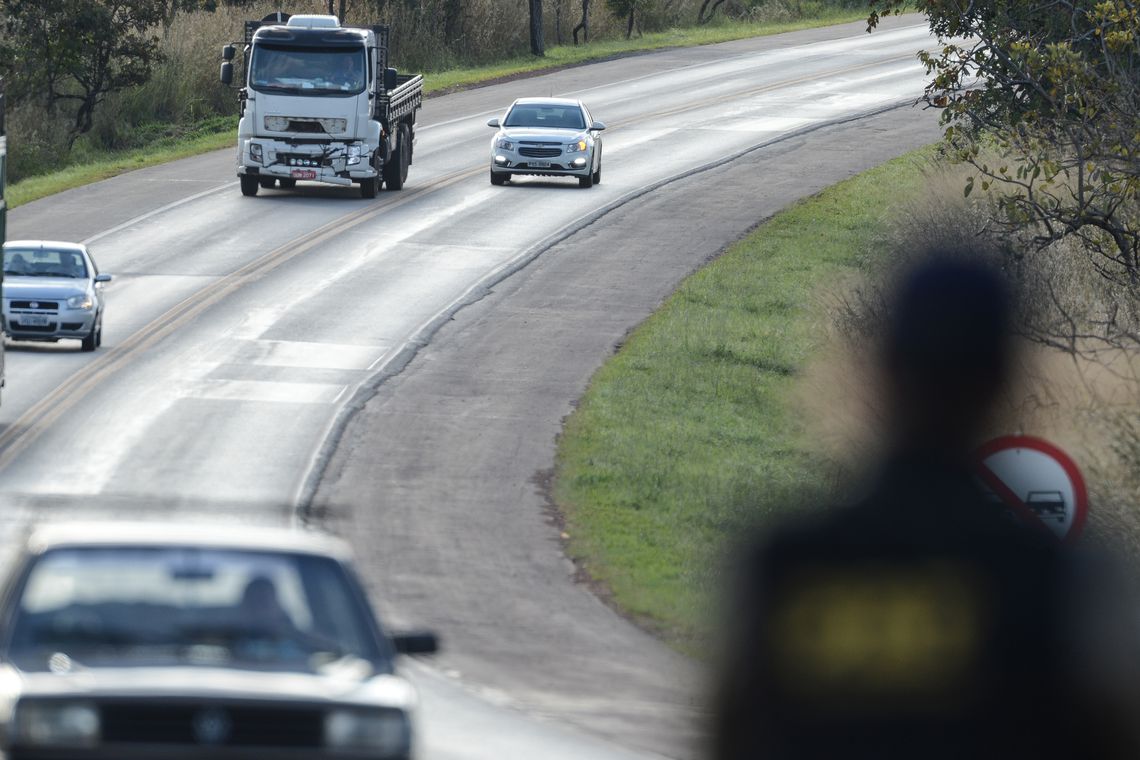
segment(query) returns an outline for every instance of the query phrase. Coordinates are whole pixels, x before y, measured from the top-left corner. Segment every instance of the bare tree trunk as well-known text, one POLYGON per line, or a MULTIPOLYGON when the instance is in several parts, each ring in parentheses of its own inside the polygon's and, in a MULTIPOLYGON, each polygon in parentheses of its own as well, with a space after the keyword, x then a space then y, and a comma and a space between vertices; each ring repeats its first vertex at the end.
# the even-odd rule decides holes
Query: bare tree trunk
POLYGON ((529 0, 530 12, 530 36, 531 50, 532 54, 539 57, 544 56, 543 17, 543 13, 542 0, 529 0))
POLYGON ((582 13, 581 20, 572 30, 574 42, 576 46, 578 43, 578 33, 580 29, 583 33, 583 43, 588 43, 588 35, 589 31, 588 20, 588 16, 590 0, 581 0, 582 13))
POLYGON ((343 26, 346 22, 346 8, 347 0, 339 0, 339 9, 338 18, 343 26))
POLYGON ((710 22, 718 7, 725 1, 723 0, 704 0, 698 12, 698 24, 704 24, 710 22), (708 9, 708 15, 705 16, 706 9, 708 9), (712 2, 711 10, 709 7, 710 2, 712 2))
POLYGON ((635 18, 635 10, 631 9, 628 19, 627 28, 625 37, 628 41, 631 37, 634 26, 635 18))

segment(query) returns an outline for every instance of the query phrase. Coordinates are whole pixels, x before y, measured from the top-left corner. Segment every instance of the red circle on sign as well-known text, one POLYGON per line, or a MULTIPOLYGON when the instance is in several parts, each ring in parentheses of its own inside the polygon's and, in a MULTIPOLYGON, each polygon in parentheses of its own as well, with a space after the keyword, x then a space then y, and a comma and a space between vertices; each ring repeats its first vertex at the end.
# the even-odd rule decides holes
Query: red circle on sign
POLYGON ((994 439, 981 446, 976 453, 976 468, 983 482, 997 494, 1004 504, 1026 519, 1055 535, 1041 520, 985 463, 991 456, 1004 451, 1022 449, 1036 451, 1048 457, 1061 467, 1071 484, 1074 501, 1072 518, 1067 533, 1059 539, 1065 543, 1072 543, 1080 534, 1087 519, 1088 499, 1084 480, 1074 460, 1058 447, 1041 439, 1024 435, 1010 435, 994 439))

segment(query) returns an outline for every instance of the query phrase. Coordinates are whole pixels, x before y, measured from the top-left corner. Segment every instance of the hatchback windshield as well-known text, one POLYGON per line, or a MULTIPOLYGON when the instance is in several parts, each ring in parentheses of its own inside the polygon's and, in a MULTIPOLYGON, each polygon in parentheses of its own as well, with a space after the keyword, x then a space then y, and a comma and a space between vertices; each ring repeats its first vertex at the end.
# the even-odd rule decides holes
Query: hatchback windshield
POLYGON ((82 253, 72 250, 58 250, 42 248, 14 248, 5 246, 3 253, 5 275, 77 278, 88 278, 88 272, 82 253))
POLYGON ((291 94, 353 94, 365 89, 365 57, 363 48, 314 48, 280 47, 261 43, 255 48, 251 62, 250 84, 255 90, 291 94))
POLYGON ((539 127, 569 129, 585 129, 585 123, 581 109, 576 106, 552 106, 528 104, 520 104, 512 108, 504 122, 504 127, 539 127))
POLYGON ((187 548, 97 548, 51 550, 37 560, 26 579, 12 625, 8 656, 25 671, 57 668, 61 661, 86 665, 189 664, 314 672, 349 659, 377 662, 382 656, 347 575, 336 561, 305 555, 187 548))

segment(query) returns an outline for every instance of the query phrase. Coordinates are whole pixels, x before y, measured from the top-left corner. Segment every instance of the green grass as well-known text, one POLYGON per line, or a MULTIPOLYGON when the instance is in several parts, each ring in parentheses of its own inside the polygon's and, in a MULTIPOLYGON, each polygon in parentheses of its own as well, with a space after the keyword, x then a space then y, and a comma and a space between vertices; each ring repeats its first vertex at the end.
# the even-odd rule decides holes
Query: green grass
MULTIPOLYGON (((816 17, 785 23, 732 23, 721 20, 705 26, 648 34, 628 40, 606 40, 578 46, 568 45, 548 47, 544 58, 526 56, 491 65, 429 73, 425 75, 425 93, 442 93, 510 77, 516 77, 632 53, 671 47, 694 46, 853 21, 864 17, 866 12, 823 8, 816 17)), ((181 130, 188 135, 170 137, 162 136, 150 145, 121 151, 76 151, 75 164, 64 169, 27 178, 11 184, 8 189, 8 204, 12 208, 70 188, 96 182, 125 172, 229 147, 235 143, 236 125, 214 133, 220 117, 212 117, 201 125, 181 130)), ((163 125, 151 125, 161 130, 169 129, 163 125)))
POLYGON ((818 454, 806 439, 802 413, 793 402, 793 390, 808 360, 821 348, 827 322, 821 288, 868 266, 890 210, 922 186, 925 155, 921 152, 895 160, 842 183, 779 214, 686 281, 655 315, 638 328, 619 352, 597 372, 576 412, 569 418, 559 443, 554 496, 566 519, 570 554, 611 592, 614 603, 681 649, 689 649, 699 637, 724 546, 746 526, 760 523, 828 486, 818 454))

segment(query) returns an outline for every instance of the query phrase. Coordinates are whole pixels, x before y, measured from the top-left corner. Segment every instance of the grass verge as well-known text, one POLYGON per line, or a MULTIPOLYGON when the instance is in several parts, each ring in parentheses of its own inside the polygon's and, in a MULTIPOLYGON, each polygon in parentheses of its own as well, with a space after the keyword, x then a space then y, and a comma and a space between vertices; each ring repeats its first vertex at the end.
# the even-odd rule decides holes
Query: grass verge
POLYGON ((621 350, 597 372, 577 410, 568 420, 559 444, 553 497, 565 517, 569 552, 622 610, 684 651, 700 639, 722 548, 740 529, 778 513, 827 485, 793 396, 796 382, 814 353, 823 346, 828 319, 820 288, 867 267, 892 209, 921 188, 930 152, 921 151, 892 161, 844 182, 777 215, 684 282, 660 310, 633 332, 621 350))
MULTIPOLYGON (((673 47, 695 46, 824 26, 862 19, 866 12, 823 9, 817 17, 784 23, 720 23, 648 34, 629 40, 606 40, 578 46, 566 45, 549 47, 544 58, 522 57, 486 66, 450 70, 425 74, 425 90, 428 94, 443 93, 504 79, 519 77, 634 53, 673 47)), ((11 208, 75 187, 99 181, 125 172, 228 147, 233 144, 236 125, 217 132, 218 117, 212 117, 205 125, 193 125, 178 135, 166 136, 145 147, 116 152, 90 153, 78 156, 75 164, 59 171, 31 177, 12 184, 8 187, 8 203, 11 208)))

